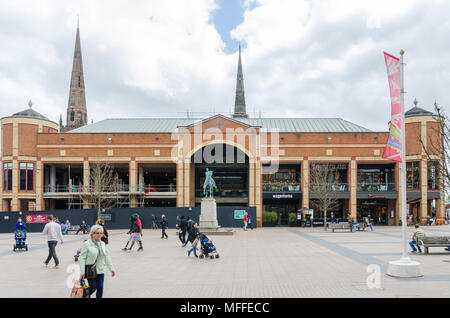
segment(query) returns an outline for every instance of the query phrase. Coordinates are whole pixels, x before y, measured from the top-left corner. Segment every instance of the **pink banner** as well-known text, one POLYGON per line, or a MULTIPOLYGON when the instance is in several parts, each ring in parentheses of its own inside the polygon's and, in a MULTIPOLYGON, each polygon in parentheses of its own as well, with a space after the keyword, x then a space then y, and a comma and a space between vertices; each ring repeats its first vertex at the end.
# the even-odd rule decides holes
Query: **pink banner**
POLYGON ((26 223, 47 223, 47 215, 29 215, 27 216, 26 217, 26 223))
POLYGON ((402 162, 402 158, 401 154, 402 150, 402 111, 401 93, 400 70, 400 59, 384 52, 387 69, 390 90, 391 102, 391 120, 389 129, 390 133, 386 147, 383 154, 383 158, 398 162, 402 162))

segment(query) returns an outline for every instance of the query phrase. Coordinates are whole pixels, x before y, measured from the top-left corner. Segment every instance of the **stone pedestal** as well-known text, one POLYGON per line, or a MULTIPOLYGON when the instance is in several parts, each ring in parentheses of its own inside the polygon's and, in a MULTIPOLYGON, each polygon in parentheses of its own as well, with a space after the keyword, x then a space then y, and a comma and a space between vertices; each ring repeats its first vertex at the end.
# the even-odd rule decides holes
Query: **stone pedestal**
POLYGON ((217 209, 216 200, 213 198, 203 198, 201 202, 201 211, 199 223, 199 227, 200 232, 211 232, 218 231, 220 227, 218 224, 217 215, 217 209))
POLYGON ((408 258, 403 258, 398 261, 393 261, 389 262, 387 271, 387 275, 395 277, 408 278, 422 277, 423 275, 421 269, 420 263, 418 262, 412 261, 408 258))

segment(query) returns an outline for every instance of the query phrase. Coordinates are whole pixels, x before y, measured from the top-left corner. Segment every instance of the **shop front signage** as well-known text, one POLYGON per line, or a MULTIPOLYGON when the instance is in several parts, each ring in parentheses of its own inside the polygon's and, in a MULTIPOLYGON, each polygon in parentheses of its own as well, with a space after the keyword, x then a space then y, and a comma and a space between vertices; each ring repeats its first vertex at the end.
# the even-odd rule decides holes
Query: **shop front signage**
POLYGON ((246 210, 234 210, 234 219, 238 219, 241 220, 243 219, 246 212, 246 210))
POLYGON ((278 200, 295 199, 301 199, 302 195, 301 193, 263 193, 263 199, 274 199, 278 200))

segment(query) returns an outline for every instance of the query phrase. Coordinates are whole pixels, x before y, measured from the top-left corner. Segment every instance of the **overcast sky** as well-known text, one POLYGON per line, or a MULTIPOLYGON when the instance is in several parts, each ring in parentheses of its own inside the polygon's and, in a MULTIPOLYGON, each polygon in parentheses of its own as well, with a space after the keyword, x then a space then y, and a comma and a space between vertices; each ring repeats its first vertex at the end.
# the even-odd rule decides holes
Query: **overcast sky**
POLYGON ((57 123, 61 113, 65 124, 78 13, 80 17, 80 29, 89 122, 118 117, 184 117, 186 112, 219 112, 227 114, 233 111, 236 83, 238 42, 242 43, 245 94, 248 113, 261 112, 263 117, 342 118, 375 131, 386 131, 390 115, 390 99, 383 50, 399 57, 400 49, 405 49, 406 110, 410 109, 416 96, 421 107, 432 112, 435 100, 445 108, 450 104, 449 86, 450 80, 450 0, 316 0, 136 0, 130 1, 108 0, 83 1, 57 0, 0 0, 0 118, 26 109, 29 99, 33 101, 34 109, 57 123))

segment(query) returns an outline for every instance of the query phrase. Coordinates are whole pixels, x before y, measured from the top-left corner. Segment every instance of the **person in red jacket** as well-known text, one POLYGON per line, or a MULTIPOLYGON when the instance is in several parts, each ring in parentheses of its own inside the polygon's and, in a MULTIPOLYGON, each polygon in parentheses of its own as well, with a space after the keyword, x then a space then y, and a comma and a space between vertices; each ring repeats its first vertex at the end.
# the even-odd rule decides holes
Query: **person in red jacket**
POLYGON ((243 219, 244 223, 244 225, 243 229, 246 230, 247 230, 248 220, 248 215, 247 211, 244 215, 243 219))

